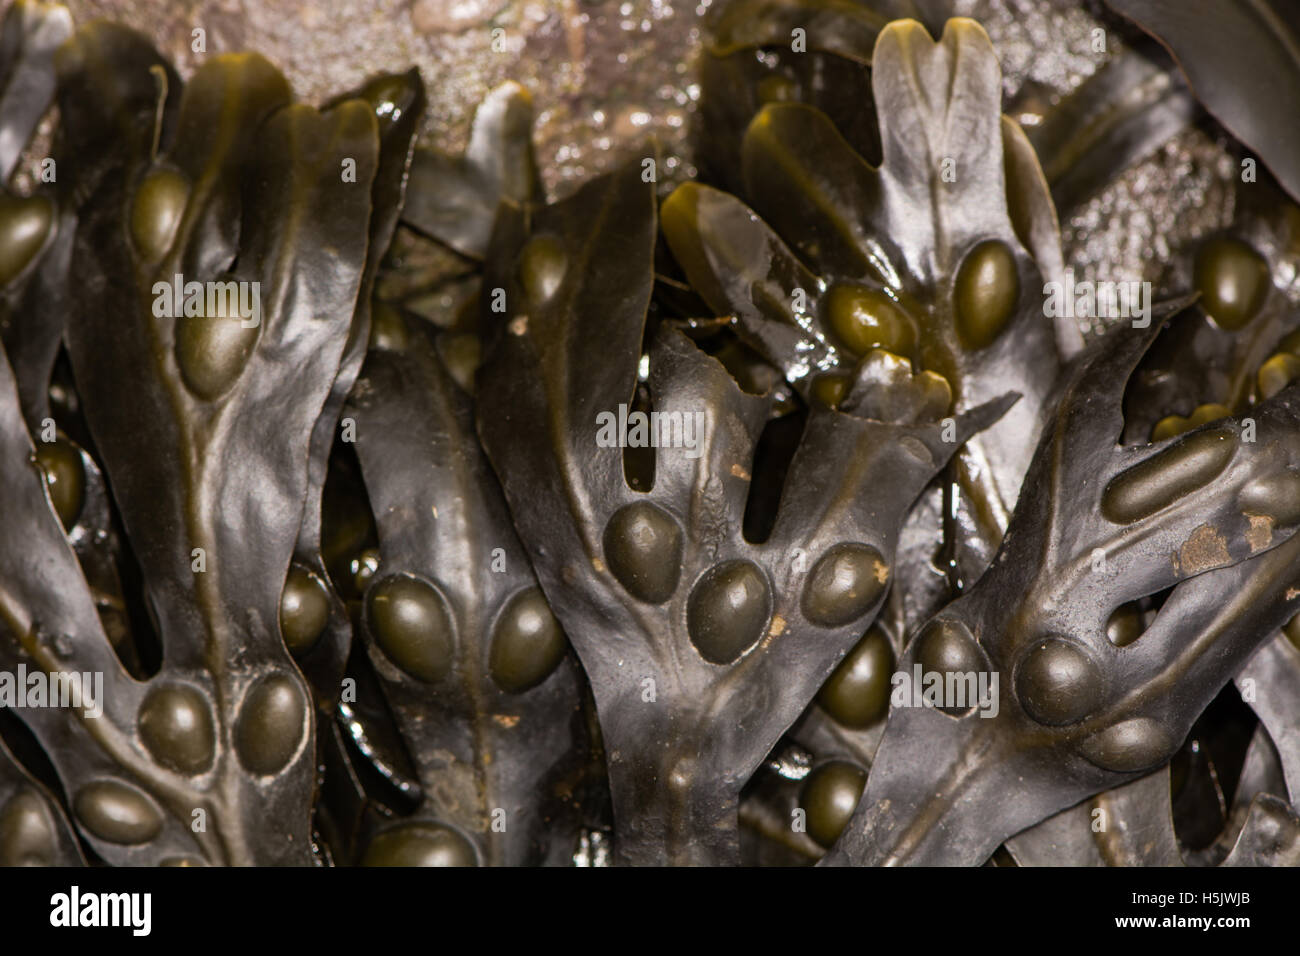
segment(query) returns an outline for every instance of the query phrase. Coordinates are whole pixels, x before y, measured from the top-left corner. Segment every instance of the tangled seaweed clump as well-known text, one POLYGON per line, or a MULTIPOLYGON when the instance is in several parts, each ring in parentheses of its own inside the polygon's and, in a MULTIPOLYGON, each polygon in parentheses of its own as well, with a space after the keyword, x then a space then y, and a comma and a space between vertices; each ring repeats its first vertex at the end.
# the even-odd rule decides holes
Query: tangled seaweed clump
MULTIPOLYGON (((11 182, 51 105, 58 105, 46 179, 0 199, 0 864, 143 865, 560 865, 915 864, 1300 865, 1300 432, 1297 156, 1236 58, 1200 56, 1206 37, 1159 4, 1111 0, 1116 48, 1070 93, 1009 86, 994 42, 978 21, 904 1, 735 0, 707 18, 689 180, 662 183, 653 142, 560 199, 548 194, 535 158, 531 95, 509 81, 483 97, 462 153, 420 142, 427 94, 418 70, 380 75, 315 107, 298 101, 278 68, 256 53, 209 54, 185 80, 142 34, 104 21, 75 26, 62 6, 17 0, 0 27, 0 173, 11 182), (1095 298, 1086 316, 1061 307, 1061 290, 1106 274, 1062 236, 1099 194, 1178 139, 1210 132, 1241 172, 1221 227, 1176 243, 1143 275, 1116 277, 1143 307, 1095 298), (79 697, 32 701, 22 672, 79 697)), ((1270 52, 1295 40, 1230 11, 1220 14, 1270 52)), ((1295 102, 1300 66, 1279 63, 1295 102)))

